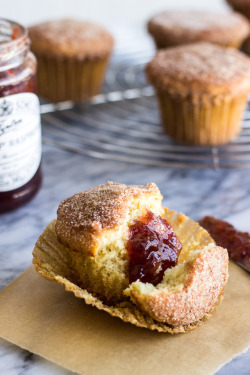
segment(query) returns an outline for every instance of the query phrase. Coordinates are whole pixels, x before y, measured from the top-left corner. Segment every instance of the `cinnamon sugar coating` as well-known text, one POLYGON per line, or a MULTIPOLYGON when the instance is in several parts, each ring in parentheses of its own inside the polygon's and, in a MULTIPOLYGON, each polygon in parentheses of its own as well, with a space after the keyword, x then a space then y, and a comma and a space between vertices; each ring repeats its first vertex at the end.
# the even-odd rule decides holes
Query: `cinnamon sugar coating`
POLYGON ((163 287, 154 290, 149 293, 142 293, 134 288, 132 283, 130 290, 130 296, 133 302, 141 309, 149 314, 155 320, 166 323, 172 326, 187 325, 197 321, 203 317, 211 308, 215 303, 224 287, 227 281, 228 275, 228 257, 227 250, 221 247, 214 246, 205 248, 202 250, 194 262, 187 262, 187 274, 183 289, 177 290, 169 291, 163 287))
POLYGON ((225 13, 225 14, 196 11, 167 11, 156 15, 149 20, 148 25, 148 30, 152 35, 154 37, 159 48, 202 41, 206 41, 224 46, 239 46, 245 38, 249 35, 250 29, 249 23, 247 19, 241 15, 236 13, 225 13))
POLYGON ((110 182, 107 184, 101 185, 79 193, 63 201, 59 206, 57 213, 56 233, 59 240, 62 244, 68 247, 72 250, 82 252, 86 255, 95 256, 101 235, 107 230, 119 227, 123 223, 129 212, 129 206, 132 200, 136 198, 140 198, 144 199, 151 196, 154 196, 161 201, 162 197, 158 188, 154 183, 148 184, 147 186, 137 185, 127 185, 110 182))
POLYGON ((110 33, 103 27, 93 23, 68 19, 63 20, 58 20, 46 22, 38 25, 35 25, 29 28, 29 34, 31 41, 32 52, 42 54, 63 57, 70 57, 82 59, 87 58, 104 57, 109 55, 112 49, 114 41, 110 33))
POLYGON ((176 94, 184 97, 188 95, 199 95, 206 94, 214 96, 225 95, 235 96, 241 94, 247 94, 250 90, 250 59, 242 53, 234 49, 228 48, 227 49, 205 42, 200 42, 159 51, 150 63, 146 67, 146 72, 148 80, 160 91, 176 94))

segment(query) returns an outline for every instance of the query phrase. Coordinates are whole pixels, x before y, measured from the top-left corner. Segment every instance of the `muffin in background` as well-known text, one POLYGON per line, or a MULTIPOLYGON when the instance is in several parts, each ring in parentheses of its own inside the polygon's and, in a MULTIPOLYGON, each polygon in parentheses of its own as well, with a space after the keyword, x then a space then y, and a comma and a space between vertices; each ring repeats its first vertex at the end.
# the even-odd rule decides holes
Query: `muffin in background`
POLYGON ((218 13, 213 13, 202 11, 167 11, 156 15, 150 19, 147 26, 149 32, 152 36, 158 49, 165 48, 202 41, 213 43, 226 47, 230 47, 239 48, 244 40, 247 38, 250 32, 250 28, 248 20, 243 16, 234 12, 222 14, 218 13))
POLYGON ((93 23, 68 19, 47 22, 29 27, 29 33, 31 41, 31 49, 36 56, 38 61, 38 93, 45 98, 54 102, 69 100, 76 102, 86 100, 99 93, 113 46, 113 38, 107 30, 100 26, 93 23))
POLYGON ((158 51, 153 59, 146 67, 146 73, 148 80, 155 88, 159 103, 164 129, 169 136, 178 141, 189 144, 210 146, 222 144, 233 140, 239 133, 241 129, 240 125, 243 111, 247 102, 247 95, 250 90, 250 59, 239 51, 231 48, 223 48, 210 43, 201 42, 158 51))
MULTIPOLYGON (((240 13, 245 16, 249 21, 250 19, 250 0, 226 0, 229 5, 236 11, 240 13)), ((246 53, 250 53, 250 37, 248 37, 244 42, 242 46, 242 50, 246 52, 246 53)))

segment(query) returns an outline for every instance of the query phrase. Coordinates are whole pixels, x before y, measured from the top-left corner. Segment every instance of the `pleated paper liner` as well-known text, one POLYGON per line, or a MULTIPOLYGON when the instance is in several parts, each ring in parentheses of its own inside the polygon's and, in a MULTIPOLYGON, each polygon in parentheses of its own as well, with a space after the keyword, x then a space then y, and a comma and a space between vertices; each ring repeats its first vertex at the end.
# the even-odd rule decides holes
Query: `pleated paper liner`
POLYGON ((59 58, 36 54, 38 62, 38 71, 37 75, 38 83, 38 94, 53 102, 71 100, 77 103, 83 100, 87 100, 100 92, 109 59, 109 55, 103 58, 87 59, 82 60, 71 58, 59 58))
MULTIPOLYGON (((155 321, 130 301, 122 302, 112 306, 106 305, 97 297, 75 284, 74 273, 70 266, 71 262, 70 255, 67 249, 58 242, 55 231, 55 221, 52 221, 46 228, 38 240, 33 252, 33 262, 38 273, 45 278, 58 283, 64 285, 66 290, 74 293, 76 297, 84 299, 85 303, 94 306, 100 310, 104 310, 111 315, 119 318, 126 322, 129 322, 137 326, 172 334, 189 331, 204 323, 213 313, 222 301, 222 293, 216 303, 208 313, 200 320, 189 325, 172 327, 166 324, 155 321)), ((165 218, 173 227, 183 246, 182 252, 179 257, 179 262, 183 262, 193 250, 201 249, 207 245, 214 242, 207 232, 195 222, 181 213, 166 209, 165 218)))
POLYGON ((205 97, 196 103, 192 97, 188 98, 166 94, 158 91, 157 96, 160 108, 163 125, 165 131, 169 136, 178 141, 187 144, 209 146, 213 146, 229 142, 235 138, 241 132, 241 122, 242 114, 247 102, 247 98, 246 94, 230 98, 219 98, 216 102, 213 98, 205 97))

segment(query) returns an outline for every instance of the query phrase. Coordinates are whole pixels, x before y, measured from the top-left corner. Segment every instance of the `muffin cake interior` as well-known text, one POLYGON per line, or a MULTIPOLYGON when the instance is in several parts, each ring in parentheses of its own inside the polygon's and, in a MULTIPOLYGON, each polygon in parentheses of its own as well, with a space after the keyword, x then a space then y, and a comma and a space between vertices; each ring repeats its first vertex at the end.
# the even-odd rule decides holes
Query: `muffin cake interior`
POLYGON ((155 184, 148 184, 146 187, 142 186, 129 186, 118 184, 110 183, 78 194, 62 202, 59 207, 56 227, 56 231, 58 239, 63 245, 67 247, 72 255, 72 265, 77 271, 78 283, 88 289, 102 296, 108 301, 118 301, 124 299, 123 290, 127 288, 129 284, 129 255, 127 249, 127 243, 129 236, 129 229, 135 221, 146 216, 149 211, 157 217, 164 214, 164 210, 161 204, 162 196, 155 184))

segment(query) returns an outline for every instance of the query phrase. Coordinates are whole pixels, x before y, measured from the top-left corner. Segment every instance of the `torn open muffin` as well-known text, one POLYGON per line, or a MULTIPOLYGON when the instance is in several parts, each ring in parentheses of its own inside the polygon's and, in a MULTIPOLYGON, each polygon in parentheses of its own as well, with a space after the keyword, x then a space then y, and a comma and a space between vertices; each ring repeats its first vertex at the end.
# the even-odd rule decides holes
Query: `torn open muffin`
POLYGON ((125 290, 124 294, 130 296, 131 300, 150 315, 154 319, 158 321, 165 322, 173 326, 186 325, 199 320, 210 310, 218 298, 227 280, 227 269, 228 257, 226 249, 211 244, 201 250, 197 250, 192 253, 184 263, 180 263, 175 267, 166 270, 162 282, 155 286, 148 283, 144 284, 139 281, 134 282, 125 290))
POLYGON ((219 299, 228 278, 228 258, 226 250, 216 246, 206 231, 183 214, 179 214, 162 207, 162 195, 155 184, 149 184, 145 187, 140 185, 123 185, 110 182, 77 194, 65 200, 59 205, 56 222, 49 225, 39 239, 33 252, 35 268, 44 277, 64 284, 66 288, 95 306, 134 324, 153 329, 165 330, 151 327, 162 327, 162 323, 167 325, 166 332, 184 332, 189 325, 195 325, 208 314, 219 299), (63 267, 61 275, 59 265, 51 266, 51 254, 55 252, 63 259, 63 267), (92 302, 84 297, 80 290, 84 289, 93 297, 92 302), (142 319, 150 323, 141 323, 142 319))

